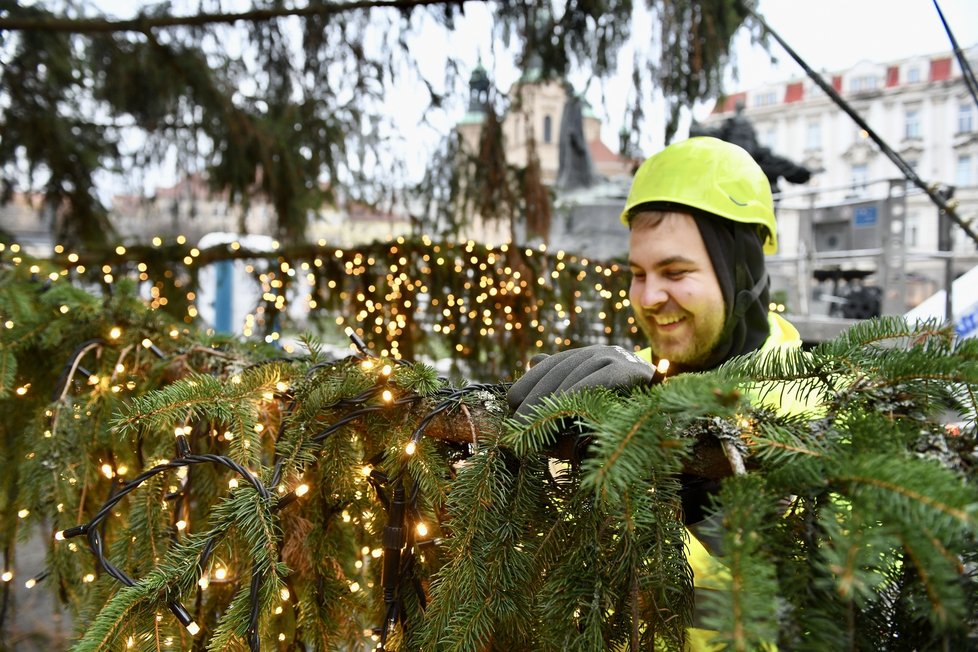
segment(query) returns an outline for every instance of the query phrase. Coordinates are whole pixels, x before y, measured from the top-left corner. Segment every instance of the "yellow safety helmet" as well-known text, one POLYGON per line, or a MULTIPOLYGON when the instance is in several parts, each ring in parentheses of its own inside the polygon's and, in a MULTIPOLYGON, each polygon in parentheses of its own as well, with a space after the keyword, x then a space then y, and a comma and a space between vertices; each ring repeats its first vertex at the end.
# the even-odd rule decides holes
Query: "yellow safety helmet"
POLYGON ((767 229, 763 248, 764 254, 774 254, 777 250, 777 234, 770 183, 762 170, 746 150, 734 144, 712 137, 695 137, 670 145, 644 162, 635 174, 621 219, 627 227, 631 208, 650 202, 666 202, 692 207, 736 222, 757 224, 767 229))

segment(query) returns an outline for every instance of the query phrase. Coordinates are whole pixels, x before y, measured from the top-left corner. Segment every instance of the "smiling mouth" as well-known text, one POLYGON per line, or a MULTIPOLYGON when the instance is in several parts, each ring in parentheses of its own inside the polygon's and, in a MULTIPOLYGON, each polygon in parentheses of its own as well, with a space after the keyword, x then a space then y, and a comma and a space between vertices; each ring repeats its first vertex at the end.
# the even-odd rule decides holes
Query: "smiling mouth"
POLYGON ((681 321, 686 318, 683 316, 677 316, 673 317, 652 317, 651 320, 656 326, 663 327, 670 326, 675 324, 681 321))

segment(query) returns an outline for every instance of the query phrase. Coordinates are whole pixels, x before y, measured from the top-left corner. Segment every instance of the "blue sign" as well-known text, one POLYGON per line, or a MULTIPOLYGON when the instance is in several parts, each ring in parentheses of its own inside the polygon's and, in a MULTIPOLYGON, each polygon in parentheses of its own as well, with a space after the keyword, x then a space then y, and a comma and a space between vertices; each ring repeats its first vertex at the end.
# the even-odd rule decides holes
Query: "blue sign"
POLYGON ((975 335, 975 331, 978 330, 978 304, 974 304, 964 312, 961 316, 956 319, 955 330, 958 337, 963 339, 975 335))
POLYGON ((877 222, 877 207, 874 205, 855 208, 853 214, 854 227, 866 227, 875 226, 877 222))

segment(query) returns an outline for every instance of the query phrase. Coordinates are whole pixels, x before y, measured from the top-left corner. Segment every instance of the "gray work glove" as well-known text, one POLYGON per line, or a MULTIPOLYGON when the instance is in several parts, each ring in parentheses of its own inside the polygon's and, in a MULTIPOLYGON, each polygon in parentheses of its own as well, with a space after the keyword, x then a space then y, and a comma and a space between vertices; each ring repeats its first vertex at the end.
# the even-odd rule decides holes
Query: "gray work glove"
POLYGON ((544 358, 536 364, 523 376, 511 386, 507 393, 507 401, 516 416, 526 417, 543 397, 561 393, 577 391, 589 387, 603 387, 613 389, 627 389, 652 380, 655 368, 636 355, 619 346, 605 345, 593 345, 582 348, 567 350, 544 358))

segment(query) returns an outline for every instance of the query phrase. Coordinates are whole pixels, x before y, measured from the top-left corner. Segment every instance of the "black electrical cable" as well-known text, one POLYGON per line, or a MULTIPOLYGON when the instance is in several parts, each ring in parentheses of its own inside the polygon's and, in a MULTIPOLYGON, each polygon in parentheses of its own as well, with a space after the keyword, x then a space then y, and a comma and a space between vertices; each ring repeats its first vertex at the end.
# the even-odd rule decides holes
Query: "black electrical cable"
POLYGON ((880 137, 850 105, 841 97, 837 91, 816 72, 755 12, 744 2, 740 6, 762 26, 802 68, 811 79, 851 118, 860 126, 880 149, 900 170, 904 177, 926 193, 934 203, 978 245, 978 236, 962 218, 955 211, 956 202, 952 205, 937 186, 928 185, 920 178, 909 164, 880 137))
MULTIPOLYGON (((125 484, 107 500, 93 518, 86 523, 72 527, 60 533, 60 538, 66 539, 83 534, 87 536, 89 548, 95 556, 98 564, 105 572, 126 586, 135 586, 135 580, 107 559, 101 534, 98 528, 99 524, 108 516, 115 505, 149 478, 173 468, 188 467, 195 464, 212 463, 222 465, 236 472, 252 485, 263 499, 270 500, 271 494, 258 478, 232 459, 222 456, 210 454, 188 455, 155 466, 125 484)), ((257 633, 257 602, 253 601, 249 631, 253 633, 248 638, 251 652, 259 652, 260 646, 257 633)), ((184 606, 173 600, 168 600, 167 605, 184 627, 188 627, 194 622, 184 606)), ((202 568, 215 546, 217 537, 223 535, 223 531, 216 533, 205 545, 197 565, 202 568)), ((257 570, 252 577, 251 595, 257 596, 261 583, 261 575, 257 570)))
MULTIPOLYGON (((381 634, 381 648, 391 627, 404 620, 405 615, 401 608, 401 577, 415 562, 412 554, 401 555, 404 546, 413 547, 416 539, 407 527, 407 504, 411 505, 410 512, 417 515, 417 501, 420 482, 415 478, 408 498, 403 479, 394 479, 397 484, 393 496, 388 500, 383 491, 383 483, 388 481, 386 474, 373 470, 369 479, 389 513, 389 524, 384 533, 384 562, 382 581, 386 606, 385 626, 381 634)), ((178 457, 153 467, 113 491, 91 521, 59 532, 57 538, 64 539, 85 535, 100 567, 108 574, 126 586, 134 586, 135 580, 108 560, 99 527, 119 502, 149 478, 172 469, 206 463, 222 465, 236 472, 252 485, 263 499, 271 501, 272 493, 255 475, 229 457, 211 454, 193 455, 184 436, 179 436, 177 441, 178 457)), ((341 398, 326 408, 359 407, 310 438, 313 443, 320 443, 337 430, 366 414, 384 409, 390 406, 415 404, 426 397, 408 392, 389 402, 369 404, 385 387, 378 383, 355 396, 341 398)), ((427 397, 441 399, 412 432, 411 441, 417 445, 426 428, 436 416, 456 406, 469 394, 476 391, 501 392, 504 385, 474 384, 458 389, 443 386, 427 397)), ((260 648, 259 605, 263 574, 256 561, 253 569, 249 593, 250 603, 249 624, 245 634, 251 651, 258 652, 260 648)), ((202 573, 220 538, 224 534, 223 530, 214 533, 203 545, 197 561, 197 571, 202 573)), ((171 600, 166 603, 183 626, 189 627, 194 621, 185 607, 171 600)), ((275 513, 289 504, 297 497, 294 491, 282 497, 270 508, 275 513)), ((278 460, 274 465, 272 486, 278 485, 282 474, 282 461, 278 460)), ((103 342, 88 341, 78 348, 72 360, 94 346, 103 342)), ((351 338, 363 354, 370 355, 359 338, 351 338)), ((286 414, 294 408, 294 395, 282 393, 290 402, 286 414)), ((380 452, 371 462, 375 464, 384 458, 380 452)), ((425 603, 424 596, 420 595, 421 605, 425 603)))
POLYGON ((937 0, 933 0, 933 3, 950 41, 967 87, 976 106, 978 106, 978 82, 964 52, 959 45, 939 5, 937 0))
POLYGON ((70 379, 71 370, 82 357, 87 354, 89 350, 105 346, 107 342, 102 338, 90 338, 78 345, 70 355, 52 389, 51 400, 56 402, 61 395, 70 379))

